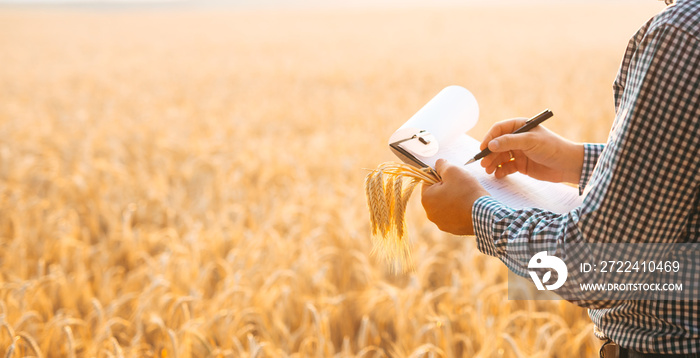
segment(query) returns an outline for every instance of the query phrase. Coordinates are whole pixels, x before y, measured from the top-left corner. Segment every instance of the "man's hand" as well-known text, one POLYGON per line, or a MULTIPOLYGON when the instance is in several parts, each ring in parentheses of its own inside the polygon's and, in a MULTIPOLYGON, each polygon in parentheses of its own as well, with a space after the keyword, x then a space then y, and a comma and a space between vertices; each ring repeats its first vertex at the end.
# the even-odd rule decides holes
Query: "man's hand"
POLYGON ((429 220, 435 223, 439 229, 457 235, 473 235, 472 210, 473 203, 480 197, 490 195, 480 184, 476 179, 464 170, 456 166, 449 164, 445 159, 439 159, 436 164, 436 170, 443 180, 436 184, 430 185, 422 184, 422 204, 429 220))
POLYGON ((583 145, 572 142, 561 137, 542 126, 537 127, 526 133, 511 134, 527 121, 523 118, 505 120, 495 124, 486 135, 481 145, 482 150, 487 147, 493 152, 482 159, 481 164, 488 174, 495 173, 496 178, 502 178, 517 171, 536 179, 554 182, 561 182, 578 183, 582 169, 584 152, 583 145))

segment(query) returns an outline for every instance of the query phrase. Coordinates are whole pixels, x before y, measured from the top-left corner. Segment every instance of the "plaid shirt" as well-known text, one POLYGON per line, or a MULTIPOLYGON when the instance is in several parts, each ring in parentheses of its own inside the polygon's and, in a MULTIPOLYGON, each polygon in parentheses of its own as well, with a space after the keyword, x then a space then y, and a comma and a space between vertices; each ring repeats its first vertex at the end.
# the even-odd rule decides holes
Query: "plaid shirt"
MULTIPOLYGON (((567 243, 677 243, 700 242, 700 0, 680 0, 677 4, 668 7, 643 26, 630 41, 614 86, 616 117, 606 144, 584 144, 584 163, 579 186, 584 198, 583 205, 565 214, 558 214, 535 208, 515 210, 488 196, 479 198, 473 205, 473 217, 478 249, 482 252, 499 258, 515 273, 525 276, 529 259, 537 252, 545 250, 559 257, 567 257, 567 243)), ((700 301, 625 300, 603 301, 590 296, 573 302, 589 309, 589 315, 601 333, 623 347, 643 352, 676 353, 700 353, 700 301)), ((697 262, 687 262, 683 267, 696 281, 700 281, 700 269, 697 262)), ((571 277, 571 267, 568 279, 562 290, 574 290, 571 277)))

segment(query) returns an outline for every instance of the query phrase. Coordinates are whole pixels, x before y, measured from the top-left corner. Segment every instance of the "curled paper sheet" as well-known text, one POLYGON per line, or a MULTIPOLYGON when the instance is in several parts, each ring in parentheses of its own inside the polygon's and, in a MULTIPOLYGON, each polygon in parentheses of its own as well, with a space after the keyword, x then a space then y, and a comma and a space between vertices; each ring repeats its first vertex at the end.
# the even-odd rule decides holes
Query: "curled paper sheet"
POLYGON ((445 88, 434 97, 397 130, 390 138, 389 143, 393 143, 416 136, 422 131, 426 131, 429 135, 423 136, 423 142, 417 138, 403 142, 399 146, 411 153, 423 162, 433 168, 437 159, 445 157, 444 152, 450 150, 462 136, 477 123, 479 113, 477 99, 466 89, 459 86, 450 86, 445 88))

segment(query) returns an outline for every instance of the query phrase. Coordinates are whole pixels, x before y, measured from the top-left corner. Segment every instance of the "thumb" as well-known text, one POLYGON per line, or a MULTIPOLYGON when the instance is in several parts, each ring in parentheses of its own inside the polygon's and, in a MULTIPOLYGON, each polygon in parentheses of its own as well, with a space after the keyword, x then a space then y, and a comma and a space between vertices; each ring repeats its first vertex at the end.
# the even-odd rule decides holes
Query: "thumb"
POLYGON ((444 177, 444 175, 447 169, 451 166, 452 166, 447 160, 443 159, 438 159, 435 165, 435 171, 441 176, 439 177, 444 177))
POLYGON ((510 134, 503 135, 492 140, 488 144, 488 148, 493 152, 503 152, 511 150, 515 150, 528 151, 536 146, 536 139, 532 132, 526 132, 528 133, 510 134))

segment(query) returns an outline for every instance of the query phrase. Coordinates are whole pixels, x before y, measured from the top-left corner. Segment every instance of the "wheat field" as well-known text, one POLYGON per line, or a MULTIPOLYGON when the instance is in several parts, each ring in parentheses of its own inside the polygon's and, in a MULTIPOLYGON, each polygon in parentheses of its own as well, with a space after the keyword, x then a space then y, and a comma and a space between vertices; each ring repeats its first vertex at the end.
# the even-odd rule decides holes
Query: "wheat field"
POLYGON ((586 311, 565 301, 508 301, 506 269, 498 260, 478 253, 473 238, 443 234, 424 217, 417 193, 409 203, 406 217, 414 270, 398 275, 371 254, 371 232, 363 186, 366 169, 393 158, 386 144, 390 134, 442 88, 456 83, 473 91, 480 104, 480 123, 469 133, 479 139, 494 121, 517 116, 530 116, 548 107, 556 114, 547 126, 576 141, 605 141, 613 116, 611 85, 628 39, 663 4, 652 0, 640 2, 473 3, 436 7, 324 6, 280 9, 176 6, 150 7, 40 7, 0 6, 0 357, 552 357, 595 356, 598 348, 586 311))

